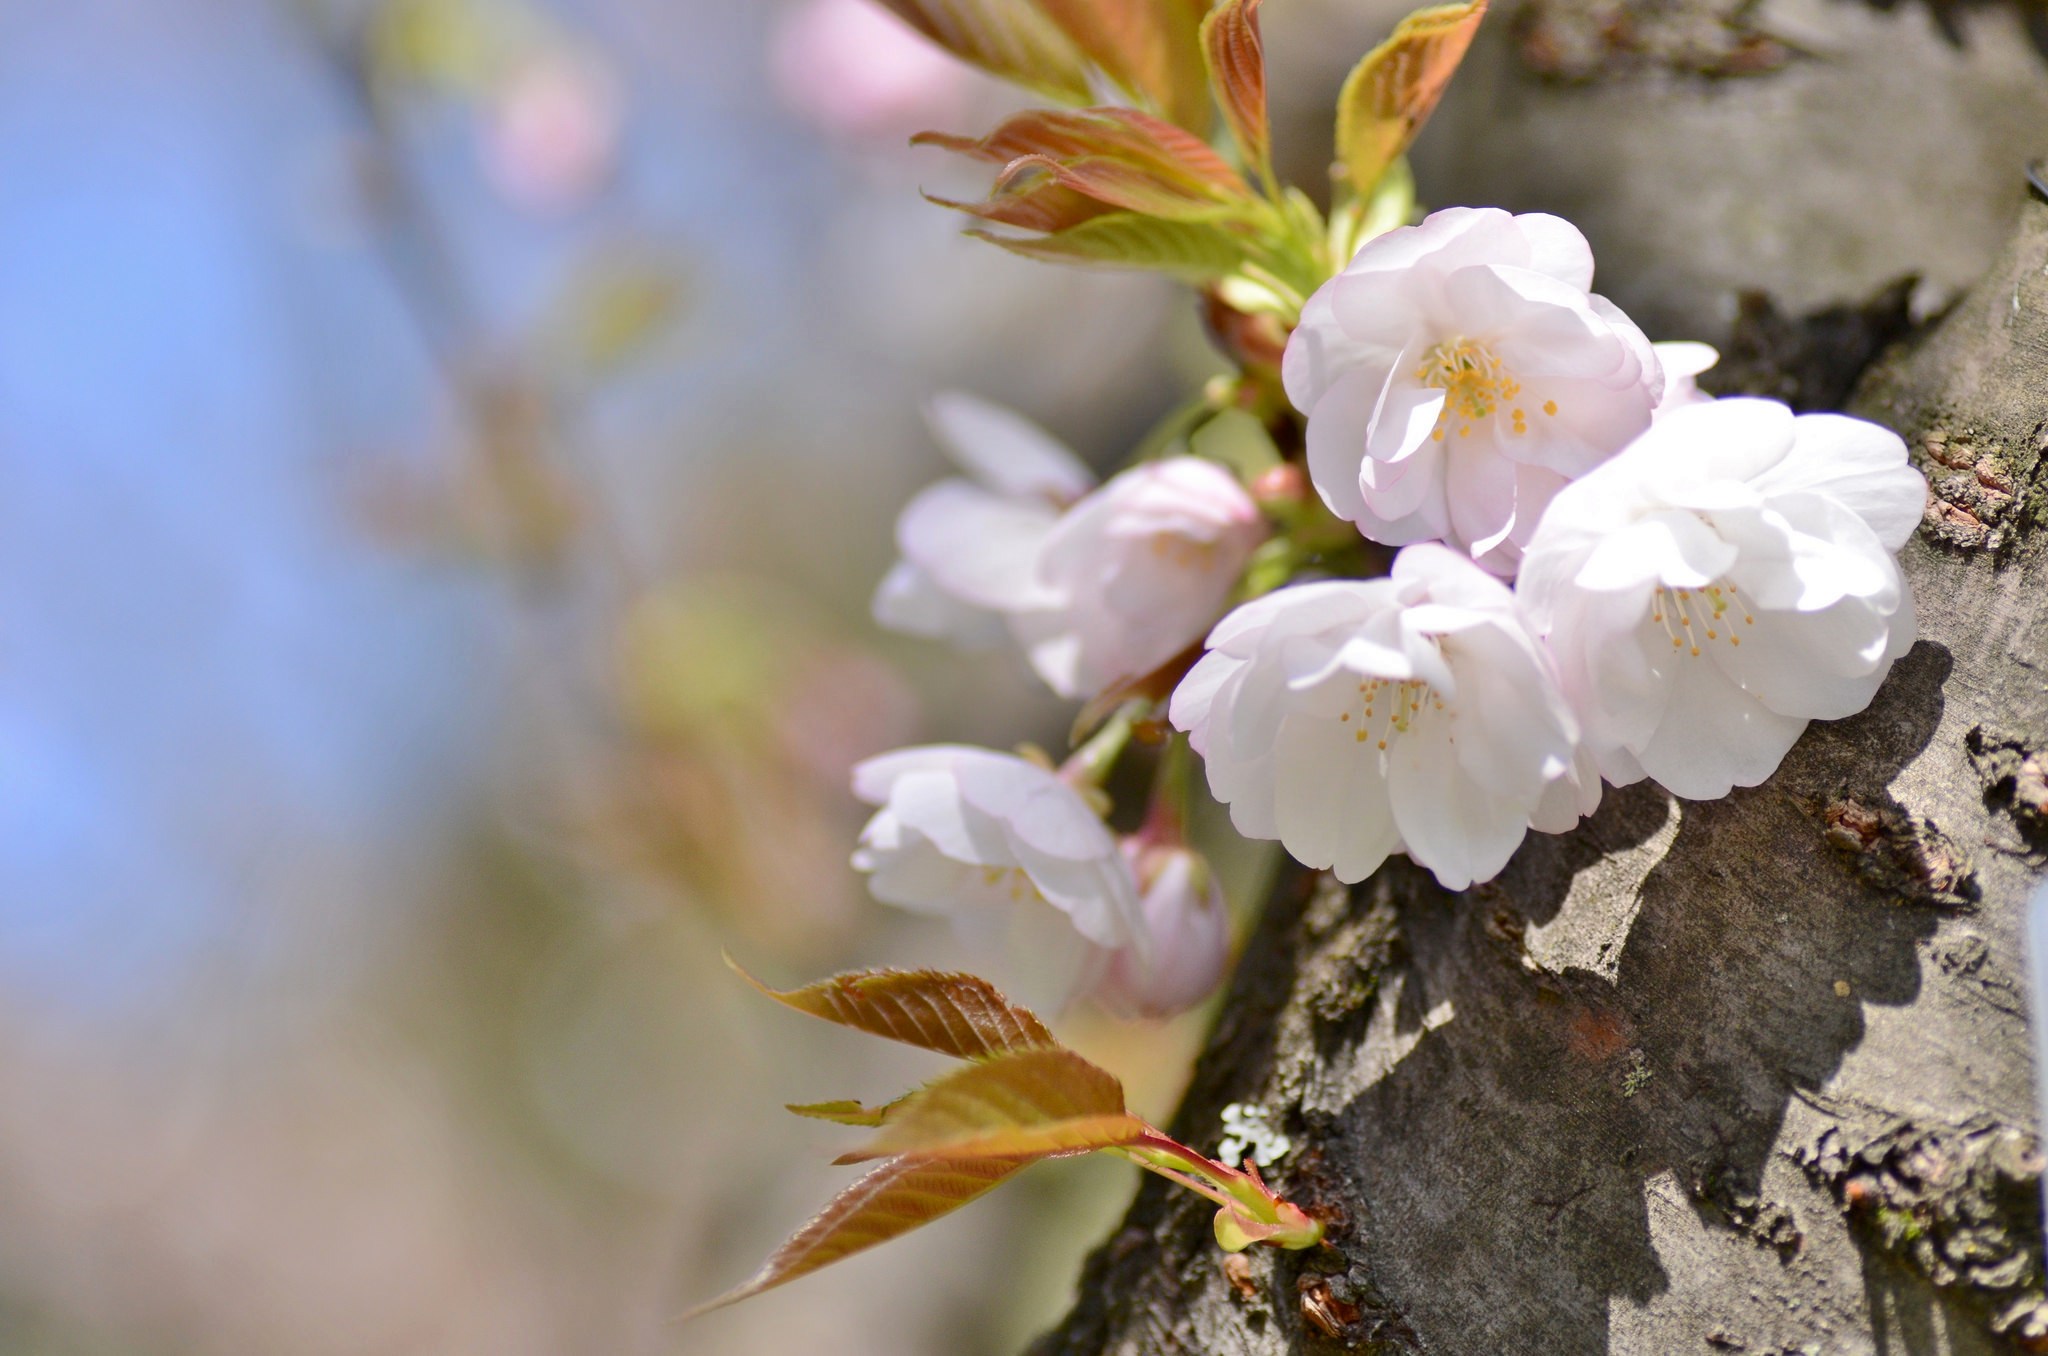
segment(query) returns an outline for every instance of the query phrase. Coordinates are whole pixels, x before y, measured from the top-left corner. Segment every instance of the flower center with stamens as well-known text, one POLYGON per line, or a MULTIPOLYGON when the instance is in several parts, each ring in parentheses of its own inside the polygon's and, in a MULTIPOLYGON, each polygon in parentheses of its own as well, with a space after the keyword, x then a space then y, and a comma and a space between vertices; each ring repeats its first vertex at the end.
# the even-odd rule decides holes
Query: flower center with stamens
POLYGON ((1673 649, 1699 658, 1703 645, 1725 640, 1732 648, 1742 645, 1741 629, 1755 624, 1752 606, 1733 585, 1724 581, 1698 589, 1675 589, 1659 585, 1652 597, 1651 623, 1661 626, 1673 649))
MULTIPOLYGON (((1414 374, 1421 385, 1446 392, 1446 401, 1432 437, 1441 441, 1448 425, 1458 423, 1460 437, 1469 435, 1472 424, 1506 410, 1511 416, 1513 433, 1527 433, 1527 410, 1513 404, 1522 388, 1492 349, 1482 342, 1461 336, 1443 341, 1428 350, 1414 374)), ((1544 413, 1555 414, 1555 402, 1545 402, 1544 413)))
POLYGON ((1445 709, 1442 699, 1426 682, 1415 680, 1404 681, 1373 678, 1357 684, 1362 713, 1342 712, 1339 717, 1340 723, 1354 726, 1354 739, 1358 742, 1374 741, 1378 750, 1386 750, 1394 735, 1407 733, 1425 708, 1440 712, 1445 709))
POLYGON ((1216 541, 1204 541, 1180 533, 1160 532, 1150 538, 1150 549, 1153 555, 1178 568, 1193 570, 1206 570, 1214 566, 1221 551, 1221 543, 1216 541))
POLYGON ((1007 894, 1012 903, 1023 903, 1029 900, 1046 902, 1044 896, 1027 872, 1020 867, 983 866, 982 870, 983 884, 993 890, 1002 888, 1007 881, 1007 894))

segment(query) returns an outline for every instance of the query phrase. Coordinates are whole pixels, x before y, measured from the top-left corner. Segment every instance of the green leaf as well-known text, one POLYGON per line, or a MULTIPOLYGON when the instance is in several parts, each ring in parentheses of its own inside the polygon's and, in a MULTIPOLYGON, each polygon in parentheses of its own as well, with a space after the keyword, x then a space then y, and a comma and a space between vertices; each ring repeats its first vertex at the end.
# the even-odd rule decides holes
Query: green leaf
POLYGON ((1202 23, 1200 38, 1210 82, 1227 123, 1247 163, 1263 168, 1270 164, 1270 146, 1265 65, 1258 11, 1261 0, 1225 0, 1202 23))
POLYGON ((1234 271, 1245 258, 1245 246, 1239 237, 1214 223, 1166 221, 1129 212, 1120 212, 1093 219, 1061 233, 1043 238, 1012 238, 974 229, 967 233, 1026 257, 1055 262, 1141 268, 1163 272, 1195 284, 1212 282, 1234 271))
POLYGON ((902 1235, 954 1211, 1028 1165, 1028 1159, 950 1160, 918 1156, 886 1161, 841 1193, 817 1216, 775 1251, 751 1279, 683 1315, 686 1320, 774 1288, 859 1252, 902 1235))
POLYGON ((877 1107, 869 1107, 857 1101, 848 1099, 812 1104, 788 1104, 785 1109, 801 1117, 846 1125, 872 1128, 882 1125, 890 1114, 902 1105, 902 1099, 877 1107))
POLYGON ((1010 1001, 984 979, 965 973, 881 970, 849 972, 785 993, 768 988, 727 956, 727 965, 759 991, 789 1007, 835 1023, 963 1059, 980 1060, 1010 1051, 1057 1048, 1057 1044, 1034 1013, 1010 1001))
POLYGON ((957 57, 996 75, 1070 103, 1086 103, 1092 95, 1085 63, 1069 38, 1025 0, 881 0, 882 4, 929 39, 957 57))
POLYGON ((1039 1157, 1070 1154, 1135 1143, 1152 1133, 1147 1123, 1126 1113, 1122 1086, 1114 1076, 1068 1049, 1022 1050, 954 1071, 910 1095, 864 1147, 839 1159, 843 1163, 908 1153, 929 1154, 949 1159, 1039 1157))
POLYGON ((1335 142, 1344 177, 1359 193, 1369 193, 1385 169, 1407 149, 1436 106, 1471 43, 1487 7, 1487 0, 1469 0, 1418 10, 1400 21, 1391 37, 1367 55, 1350 74, 1340 92, 1335 142))
POLYGON ((1362 245, 1382 234, 1409 223, 1415 217, 1416 195, 1412 170, 1405 156, 1394 160, 1381 175, 1371 194, 1363 198, 1351 195, 1333 208, 1328 227, 1329 256, 1339 269, 1348 263, 1362 245))
POLYGON ((1247 485, 1281 462, 1281 456, 1269 431, 1257 417, 1242 409, 1229 407, 1204 423, 1189 437, 1189 448, 1192 455, 1219 463, 1232 471, 1247 485))
POLYGON ((620 251, 597 257, 579 269, 547 315, 543 336, 559 365, 592 379, 613 375, 645 352, 681 318, 690 299, 687 279, 674 263, 620 251))

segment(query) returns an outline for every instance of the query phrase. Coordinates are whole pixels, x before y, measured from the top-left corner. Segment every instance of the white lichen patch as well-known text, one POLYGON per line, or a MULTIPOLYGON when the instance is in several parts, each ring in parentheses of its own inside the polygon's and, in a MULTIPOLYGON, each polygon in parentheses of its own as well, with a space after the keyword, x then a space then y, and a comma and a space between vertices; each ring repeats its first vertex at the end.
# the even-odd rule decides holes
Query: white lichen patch
POLYGON ((1226 1165, 1238 1166, 1248 1157, 1260 1168, 1271 1167, 1292 1151, 1292 1141, 1272 1126, 1264 1107, 1234 1102, 1222 1111, 1223 1136, 1217 1149, 1217 1159, 1226 1165))

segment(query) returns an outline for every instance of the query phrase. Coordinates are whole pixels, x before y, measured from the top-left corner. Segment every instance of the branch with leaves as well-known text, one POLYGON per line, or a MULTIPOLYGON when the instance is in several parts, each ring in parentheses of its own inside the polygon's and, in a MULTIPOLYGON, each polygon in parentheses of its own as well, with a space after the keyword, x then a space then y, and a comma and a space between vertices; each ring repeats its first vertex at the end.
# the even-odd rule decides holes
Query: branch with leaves
POLYGON ((866 1143, 834 1160, 842 1165, 882 1160, 774 1253, 753 1278, 695 1310, 691 1316, 751 1297, 939 1219, 1034 1163, 1098 1151, 1114 1152, 1217 1203, 1217 1241, 1233 1253, 1258 1243, 1300 1250, 1320 1243, 1323 1225, 1267 1188, 1250 1158, 1237 1170, 1182 1146, 1125 1108, 1123 1086, 1113 1075, 1057 1043, 1037 1015, 1011 1002, 983 979, 960 973, 868 971, 845 974, 783 993, 763 985, 728 959, 728 964, 765 995, 801 1013, 966 1061, 964 1066, 878 1108, 847 1100, 788 1107, 798 1115, 877 1131, 866 1143))
POLYGON ((1080 104, 1104 81, 1132 100, 1132 106, 1027 111, 980 138, 929 132, 915 139, 1000 166, 986 202, 940 202, 988 222, 970 233, 1028 258, 1159 271, 1205 288, 1232 308, 1274 313, 1291 324, 1309 293, 1347 258, 1369 219, 1385 215, 1385 197, 1400 202, 1395 219, 1405 217, 1412 192, 1397 166, 1447 85, 1485 13, 1486 0, 1419 10, 1359 64, 1345 84, 1336 123, 1338 199, 1327 220, 1307 194, 1279 183, 1272 168, 1259 0, 1230 0, 1206 14, 1187 0, 1069 0, 999 6, 979 0, 887 0, 890 7, 961 57, 997 75, 1015 77, 1019 55, 1033 44, 1064 38, 1045 87, 1080 104), (1212 140, 1219 112, 1229 137, 1221 147, 1212 140))
MULTIPOLYGON (((1187 1009, 1221 983, 1230 950, 1213 874, 1184 836, 1195 757, 1236 829, 1350 885, 1402 852, 1454 891, 1497 876, 1530 832, 1567 831, 1598 806, 1604 787, 1652 778, 1680 797, 1709 800, 1768 779, 1810 721, 1860 712, 1916 633, 1896 554, 1919 519, 1927 488, 1889 429, 1758 400, 1710 400, 1693 381, 1718 355, 1700 343, 1655 343, 1593 286, 1593 253, 1577 229, 1555 216, 1453 206, 1418 220, 1404 157, 1473 40, 1486 0, 1419 10, 1357 65, 1337 97, 1335 199, 1328 214, 1273 173, 1259 0, 1097 0, 886 0, 892 9, 963 58, 1063 101, 1017 114, 981 138, 929 132, 917 138, 997 167, 986 201, 945 204, 977 219, 969 233, 1034 259, 1163 271, 1198 288, 1212 332, 1235 368, 1166 420, 1106 482, 1023 417, 954 392, 932 402, 931 426, 964 473, 914 497, 896 524, 902 557, 874 598, 882 625, 931 638, 1008 642, 1054 692, 1081 705, 1067 759, 943 744, 888 752, 854 769, 853 792, 875 809, 852 860, 880 901, 952 919, 969 940, 1052 919, 1071 964, 1069 996, 1148 1016, 1187 1009), (1112 830, 1110 779, 1133 746, 1161 747, 1138 831, 1112 830)), ((968 1067, 882 1107, 835 1101, 793 1110, 876 1131, 844 1161, 884 1160, 728 1299, 752 1294, 946 1213, 1038 1158, 1113 1151, 1215 1201, 1221 1245, 1313 1246, 1321 1227, 1245 1170, 1204 1159, 1128 1113, 1115 1078, 1053 1043, 1041 1024, 975 978, 921 973, 846 976, 775 998, 804 1011, 969 1060, 968 1067)))

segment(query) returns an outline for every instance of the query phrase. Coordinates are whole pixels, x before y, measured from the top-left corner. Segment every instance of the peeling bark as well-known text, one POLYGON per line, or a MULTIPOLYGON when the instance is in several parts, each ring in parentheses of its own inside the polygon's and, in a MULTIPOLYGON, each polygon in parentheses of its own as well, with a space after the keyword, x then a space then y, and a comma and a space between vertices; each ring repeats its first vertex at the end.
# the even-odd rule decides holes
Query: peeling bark
MULTIPOLYGON (((1330 1221, 1330 1246, 1307 1254, 1219 1254, 1203 1202, 1149 1179, 1117 1234, 1088 1260, 1075 1309, 1033 1356, 1360 1352, 1468 1356, 1720 1353, 1924 1356, 2048 1350, 2039 1213, 2040 1155, 2023 985, 2023 902, 2045 867, 2040 769, 2048 763, 2048 504, 2048 204, 2031 203, 1991 273, 1928 334, 1888 355, 1863 377, 1849 408, 1900 430, 1934 483, 1951 474, 2005 497, 1992 515, 1962 487, 1940 494, 1903 560, 1919 601, 1922 637, 1861 716, 1813 725, 1768 784, 1710 803, 1678 803, 1648 784, 1609 793, 1598 813, 1572 834, 1533 837, 1498 881, 1454 896, 1399 860, 1353 891, 1301 871, 1286 877, 1261 918, 1172 1133, 1213 1149, 1225 1104, 1256 1103, 1296 1142, 1277 1185, 1330 1221), (1972 515, 1984 532, 1959 534, 1943 505, 1972 515)), ((1853 279, 1834 300, 1868 293, 1853 279)))

